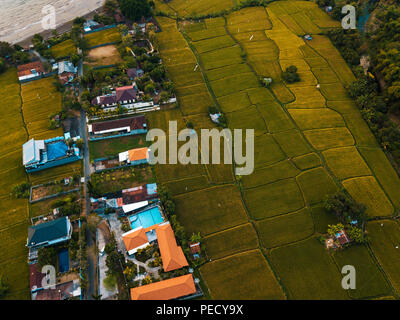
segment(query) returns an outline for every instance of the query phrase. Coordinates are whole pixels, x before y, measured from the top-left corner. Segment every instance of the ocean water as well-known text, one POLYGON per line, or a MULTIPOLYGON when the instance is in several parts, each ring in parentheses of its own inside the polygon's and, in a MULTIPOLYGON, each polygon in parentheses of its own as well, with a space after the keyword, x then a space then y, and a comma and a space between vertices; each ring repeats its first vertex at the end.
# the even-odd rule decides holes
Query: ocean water
POLYGON ((42 12, 43 8, 49 5, 54 7, 56 25, 58 26, 75 18, 75 17, 84 15, 102 6, 105 0, 0 0, 0 40, 15 43, 20 41, 36 33, 43 31, 42 21, 48 12, 42 12))

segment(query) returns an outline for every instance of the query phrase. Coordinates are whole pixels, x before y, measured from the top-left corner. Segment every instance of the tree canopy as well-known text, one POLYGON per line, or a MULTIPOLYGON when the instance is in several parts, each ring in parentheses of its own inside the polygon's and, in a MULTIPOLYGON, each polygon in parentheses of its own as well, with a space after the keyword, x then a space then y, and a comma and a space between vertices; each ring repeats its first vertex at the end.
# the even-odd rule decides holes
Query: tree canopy
POLYGON ((134 21, 138 21, 139 20, 143 17, 148 17, 152 15, 152 12, 151 7, 147 0, 120 0, 120 7, 123 14, 125 16, 130 19, 134 21))

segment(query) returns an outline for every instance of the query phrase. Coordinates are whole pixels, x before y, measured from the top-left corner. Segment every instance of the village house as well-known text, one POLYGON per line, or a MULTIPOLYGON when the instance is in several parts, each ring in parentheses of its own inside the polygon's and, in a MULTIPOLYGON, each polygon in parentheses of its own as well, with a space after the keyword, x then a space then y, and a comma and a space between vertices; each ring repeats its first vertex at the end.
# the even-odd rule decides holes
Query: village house
POLYGON ((78 71, 78 68, 74 66, 72 62, 68 61, 62 61, 53 65, 53 70, 56 70, 58 74, 58 77, 60 81, 63 85, 70 85, 73 81, 77 75, 78 71))
POLYGON ((130 109, 134 108, 134 103, 140 100, 141 96, 138 91, 136 84, 134 84, 122 87, 119 87, 114 91, 110 94, 99 96, 93 99, 91 103, 102 108, 106 111, 115 110, 118 104, 126 108, 130 109))
POLYGON ((127 75, 132 81, 144 75, 144 71, 142 69, 138 68, 129 68, 131 69, 127 69, 127 75))
POLYGON ((145 147, 143 148, 139 148, 133 149, 120 153, 119 154, 119 161, 121 164, 136 165, 143 164, 147 164, 149 160, 149 154, 148 149, 149 148, 145 147))
POLYGON ((55 245, 67 241, 71 239, 72 231, 72 226, 70 221, 68 217, 63 217, 58 219, 47 222, 43 222, 28 228, 28 237, 26 246, 30 249, 36 249, 40 248, 55 245))
POLYGON ((25 82, 35 80, 41 78, 42 76, 45 72, 43 64, 41 61, 34 61, 36 62, 32 62, 18 66, 17 69, 18 78, 20 82, 25 82))
POLYGON ((191 273, 186 275, 169 279, 134 288, 131 289, 131 300, 168 300, 175 299, 192 295, 196 293, 196 287, 191 273))
POLYGON ((144 116, 137 116, 133 117, 125 118, 114 120, 98 122, 94 122, 88 125, 89 139, 90 141, 107 139, 130 135, 143 134, 147 132, 147 127, 146 120, 144 116))
POLYGON ((174 233, 171 226, 168 220, 167 222, 160 224, 156 227, 157 240, 163 264, 164 272, 172 271, 178 269, 188 266, 188 263, 181 247, 177 245, 174 233))
POLYGON ((70 136, 69 133, 65 133, 64 137, 57 137, 45 140, 36 140, 33 138, 23 145, 23 164, 28 173, 39 171, 53 167, 77 161, 81 159, 80 150, 75 145, 70 148, 66 143, 70 136))

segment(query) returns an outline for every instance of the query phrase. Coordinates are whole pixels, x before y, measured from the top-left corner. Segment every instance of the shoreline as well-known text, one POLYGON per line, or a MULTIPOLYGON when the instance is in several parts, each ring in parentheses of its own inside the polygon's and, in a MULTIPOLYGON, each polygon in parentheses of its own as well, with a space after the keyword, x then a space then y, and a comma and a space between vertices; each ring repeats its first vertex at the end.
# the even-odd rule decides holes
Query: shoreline
MULTIPOLYGON (((69 21, 64 23, 57 26, 55 30, 56 30, 58 34, 62 34, 70 31, 72 27, 73 23, 73 19, 69 21)), ((12 44, 17 44, 23 47, 30 46, 28 45, 32 44, 32 39, 34 35, 32 35, 27 37, 20 41, 14 43, 12 44)), ((100 13, 102 9, 102 6, 84 15, 80 16, 86 19, 90 19, 93 18, 96 13, 100 13)), ((46 40, 54 36, 53 35, 52 33, 54 29, 50 30, 42 30, 44 31, 37 33, 39 34, 46 40)))

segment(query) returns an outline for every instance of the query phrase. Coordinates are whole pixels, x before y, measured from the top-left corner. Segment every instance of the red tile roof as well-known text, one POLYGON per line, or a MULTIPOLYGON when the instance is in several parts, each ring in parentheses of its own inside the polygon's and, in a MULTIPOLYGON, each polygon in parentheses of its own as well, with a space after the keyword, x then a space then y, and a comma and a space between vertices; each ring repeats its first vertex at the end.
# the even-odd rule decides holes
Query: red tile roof
POLYGON ((18 73, 18 77, 24 76, 32 74, 31 70, 34 69, 39 73, 43 73, 44 71, 43 63, 40 61, 34 61, 36 62, 31 62, 26 64, 20 65, 17 68, 18 73))
POLYGON ((188 266, 188 263, 183 252, 182 247, 178 246, 172 229, 170 223, 164 223, 156 227, 156 231, 158 244, 163 264, 163 268, 165 272, 166 272, 182 268, 183 267, 188 266))
POLYGON ((192 274, 189 274, 182 276, 145 285, 131 289, 131 300, 167 300, 174 299, 192 294, 196 292, 195 284, 194 283, 192 274))

